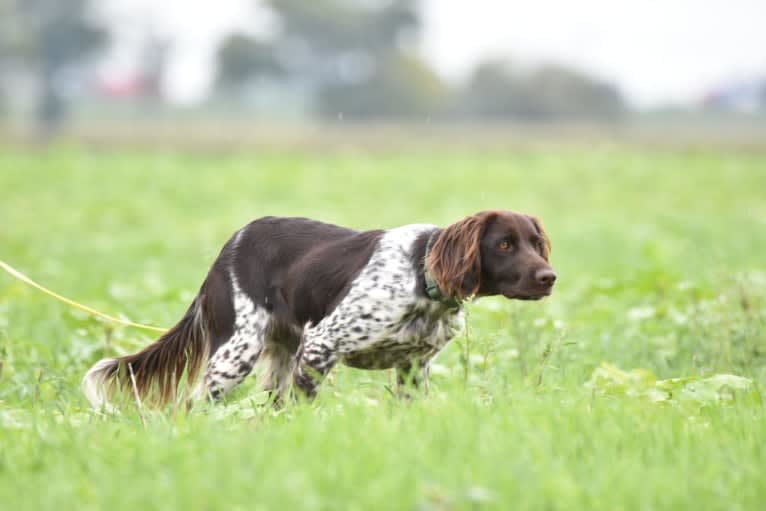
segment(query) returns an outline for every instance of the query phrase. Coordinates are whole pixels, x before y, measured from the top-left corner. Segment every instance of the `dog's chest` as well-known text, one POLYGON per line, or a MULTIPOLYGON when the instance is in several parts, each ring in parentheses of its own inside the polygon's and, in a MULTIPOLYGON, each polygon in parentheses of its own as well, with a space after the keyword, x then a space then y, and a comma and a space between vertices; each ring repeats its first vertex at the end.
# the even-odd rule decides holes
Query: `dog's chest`
POLYGON ((462 310, 445 308, 442 304, 428 300, 421 300, 415 304, 402 316, 388 324, 380 334, 353 347, 348 347, 347 354, 342 358, 345 365, 362 369, 384 369, 406 365, 414 360, 427 361, 445 346, 463 326, 463 317, 462 310))

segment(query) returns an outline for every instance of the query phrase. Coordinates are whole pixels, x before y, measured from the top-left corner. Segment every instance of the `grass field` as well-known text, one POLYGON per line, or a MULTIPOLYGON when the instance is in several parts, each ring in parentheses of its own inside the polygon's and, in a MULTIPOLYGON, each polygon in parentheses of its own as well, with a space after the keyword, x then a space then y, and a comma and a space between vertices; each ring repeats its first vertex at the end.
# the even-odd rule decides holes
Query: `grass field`
POLYGON ((63 148, 39 153, 10 149, 0 151, 0 258, 59 292, 109 313, 170 327, 183 313, 224 241, 245 222, 262 215, 304 215, 363 229, 421 222, 446 224, 481 209, 506 208, 542 216, 553 243, 552 261, 559 275, 556 292, 547 301, 531 303, 484 299, 468 306, 468 331, 436 358, 430 394, 404 403, 390 396, 391 373, 336 369, 315 403, 292 406, 278 413, 262 405, 253 377, 222 405, 197 407, 192 413, 145 410, 143 419, 133 407, 113 418, 90 412, 78 386, 84 371, 99 357, 134 351, 152 339, 142 331, 108 326, 0 273, 0 509, 130 509, 334 509, 757 510, 766 503, 766 416, 762 394, 766 379, 766 153, 582 148, 473 152, 469 150, 296 153, 259 152, 185 154, 174 152, 89 151, 63 148))

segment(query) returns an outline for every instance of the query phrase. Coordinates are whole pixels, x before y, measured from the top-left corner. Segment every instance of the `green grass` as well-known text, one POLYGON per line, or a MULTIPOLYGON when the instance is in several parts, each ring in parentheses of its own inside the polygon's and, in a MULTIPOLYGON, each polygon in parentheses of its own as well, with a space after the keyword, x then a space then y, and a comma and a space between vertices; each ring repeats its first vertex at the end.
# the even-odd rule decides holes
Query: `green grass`
POLYGON ((186 308, 223 243, 242 224, 261 215, 303 215, 364 229, 420 222, 446 224, 481 209, 514 209, 542 216, 553 243, 553 263, 560 277, 553 297, 535 304, 487 298, 468 306, 468 331, 436 358, 430 393, 406 404, 390 397, 390 373, 337 368, 313 404, 294 405, 276 414, 265 406, 252 378, 223 405, 200 407, 191 412, 144 411, 146 426, 131 406, 121 416, 104 418, 89 411, 78 387, 83 373, 99 357, 134 351, 152 340, 146 333, 106 324, 60 304, 4 274, 0 275, 0 509, 544 509, 548 510, 761 509, 766 501, 766 420, 761 393, 766 382, 766 154, 706 151, 686 152, 585 148, 484 153, 446 149, 442 152, 189 154, 169 152, 93 152, 68 148, 39 153, 4 149, 0 154, 0 257, 56 291, 105 311, 158 325, 172 326, 186 308), (718 373, 747 377, 754 383, 741 390, 741 380, 705 380, 718 373))

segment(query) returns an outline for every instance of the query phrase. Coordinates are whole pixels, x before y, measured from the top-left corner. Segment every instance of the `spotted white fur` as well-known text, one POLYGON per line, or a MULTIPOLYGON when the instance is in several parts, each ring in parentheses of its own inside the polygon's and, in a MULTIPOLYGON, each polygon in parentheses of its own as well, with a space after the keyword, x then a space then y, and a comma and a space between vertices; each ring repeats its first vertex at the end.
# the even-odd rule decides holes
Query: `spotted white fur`
POLYGON ((314 327, 306 329, 302 354, 295 374, 296 382, 309 394, 315 392, 316 376, 324 376, 338 360, 355 367, 370 369, 379 369, 393 367, 409 370, 415 361, 424 369, 429 361, 449 340, 458 328, 462 317, 461 313, 424 298, 418 299, 414 291, 417 281, 411 253, 417 236, 437 228, 429 225, 410 225, 387 231, 368 263, 353 283, 347 295, 331 313, 314 327))

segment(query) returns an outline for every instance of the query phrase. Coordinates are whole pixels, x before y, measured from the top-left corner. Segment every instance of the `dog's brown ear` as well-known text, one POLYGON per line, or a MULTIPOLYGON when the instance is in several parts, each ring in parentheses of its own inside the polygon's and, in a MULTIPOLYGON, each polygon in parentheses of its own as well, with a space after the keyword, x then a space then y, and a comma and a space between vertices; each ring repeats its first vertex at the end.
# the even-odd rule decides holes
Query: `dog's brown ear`
POLYGON ((482 236, 495 213, 480 213, 465 218, 443 229, 435 241, 428 256, 426 264, 434 279, 443 293, 448 296, 463 299, 476 293, 479 289, 481 282, 481 256, 480 245, 482 236))
POLYGON ((551 245, 550 240, 545 231, 539 218, 532 216, 527 217, 532 221, 538 233, 543 240, 543 245, 542 256, 548 263, 551 250, 551 245))

